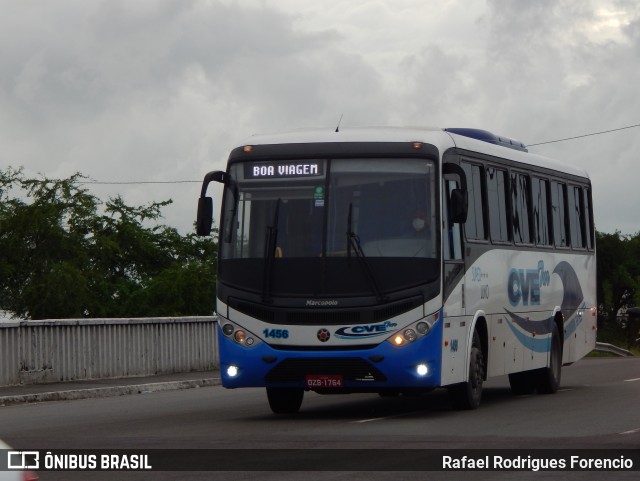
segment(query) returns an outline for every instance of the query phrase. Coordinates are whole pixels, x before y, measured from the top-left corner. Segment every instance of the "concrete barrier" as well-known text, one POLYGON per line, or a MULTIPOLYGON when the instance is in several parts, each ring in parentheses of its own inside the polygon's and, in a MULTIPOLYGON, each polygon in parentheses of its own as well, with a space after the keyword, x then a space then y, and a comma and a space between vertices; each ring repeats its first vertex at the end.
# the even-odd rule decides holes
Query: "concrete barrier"
POLYGON ((211 317, 59 320, 9 322, 0 323, 0 386, 24 384, 111 378, 197 371, 210 371, 218 366, 215 317, 211 317))

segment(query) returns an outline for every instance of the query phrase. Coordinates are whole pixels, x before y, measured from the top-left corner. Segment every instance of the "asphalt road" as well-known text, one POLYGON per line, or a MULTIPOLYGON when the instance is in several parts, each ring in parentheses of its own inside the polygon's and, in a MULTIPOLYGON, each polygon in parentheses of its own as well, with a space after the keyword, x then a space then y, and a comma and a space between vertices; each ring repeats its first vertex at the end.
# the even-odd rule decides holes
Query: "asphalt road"
MULTIPOLYGON (((90 399, 0 407, 0 438, 20 449, 283 449, 372 449, 373 455, 391 449, 594 449, 640 449, 640 358, 590 358, 564 368, 561 389, 556 395, 512 396, 506 376, 486 382, 482 406, 476 411, 451 411, 444 389, 416 397, 382 398, 372 395, 323 396, 308 392, 299 414, 282 416, 271 415, 263 389, 225 390, 220 386, 101 399, 90 399)), ((376 473, 354 472, 239 472, 111 473, 41 472, 41 481, 69 479, 306 479, 460 479, 473 473, 380 472, 376 473)), ((603 472, 577 473, 555 472, 483 472, 480 479, 603 479, 603 472)), ((638 479, 637 473, 607 473, 605 479, 638 479)), ((361 459, 363 470, 368 461, 361 459)), ((242 466, 242 455, 236 461, 242 466)))

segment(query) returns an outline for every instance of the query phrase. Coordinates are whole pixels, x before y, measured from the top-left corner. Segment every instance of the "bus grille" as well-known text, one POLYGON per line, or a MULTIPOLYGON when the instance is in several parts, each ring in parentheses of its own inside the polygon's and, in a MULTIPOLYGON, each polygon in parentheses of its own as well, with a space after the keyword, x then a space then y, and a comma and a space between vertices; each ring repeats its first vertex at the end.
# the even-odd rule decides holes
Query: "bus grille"
POLYGON ((345 381, 386 381, 386 377, 376 368, 367 361, 361 358, 310 358, 300 359, 290 358, 284 360, 272 369, 266 376, 267 383, 276 383, 303 382, 306 375, 331 374, 335 374, 342 375, 345 381))
POLYGON ((268 323, 294 325, 342 325, 381 322, 409 311, 422 305, 423 301, 421 296, 380 306, 335 309, 325 308, 308 309, 290 308, 275 308, 232 298, 227 299, 229 306, 245 314, 268 323))

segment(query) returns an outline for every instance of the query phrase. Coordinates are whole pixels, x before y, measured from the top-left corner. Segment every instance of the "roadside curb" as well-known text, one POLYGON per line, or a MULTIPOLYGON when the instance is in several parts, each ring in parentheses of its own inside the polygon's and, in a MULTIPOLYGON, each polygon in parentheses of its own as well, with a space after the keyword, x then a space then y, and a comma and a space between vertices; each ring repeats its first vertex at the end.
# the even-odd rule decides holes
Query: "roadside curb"
POLYGON ((202 379, 175 381, 152 383, 129 385, 114 386, 56 391, 7 396, 0 396, 0 407, 20 404, 55 401, 113 397, 127 395, 148 393, 196 388, 220 385, 220 378, 208 378, 202 379))

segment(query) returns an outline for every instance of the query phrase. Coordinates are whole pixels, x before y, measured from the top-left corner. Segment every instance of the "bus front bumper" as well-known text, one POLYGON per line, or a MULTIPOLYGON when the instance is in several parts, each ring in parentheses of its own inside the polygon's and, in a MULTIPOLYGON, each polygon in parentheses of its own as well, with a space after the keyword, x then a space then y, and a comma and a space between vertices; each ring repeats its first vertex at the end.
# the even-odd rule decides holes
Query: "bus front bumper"
POLYGON ((429 389, 441 385, 441 333, 435 329, 426 336, 408 345, 398 347, 385 340, 373 348, 358 350, 299 350, 275 349, 264 342, 250 348, 239 345, 223 335, 218 336, 222 385, 227 388, 256 387, 279 387, 302 388, 319 391, 352 392, 373 392, 388 389, 429 389))

